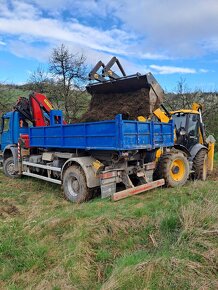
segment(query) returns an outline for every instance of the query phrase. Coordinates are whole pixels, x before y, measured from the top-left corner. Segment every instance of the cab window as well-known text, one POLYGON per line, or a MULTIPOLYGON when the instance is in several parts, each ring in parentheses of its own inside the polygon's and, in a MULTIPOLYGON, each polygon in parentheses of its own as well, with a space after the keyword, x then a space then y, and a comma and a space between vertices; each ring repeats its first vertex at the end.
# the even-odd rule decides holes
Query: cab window
POLYGON ((198 135, 199 129, 199 116, 196 114, 189 114, 188 133, 191 136, 195 136, 196 138, 199 134, 198 135))
POLYGON ((19 123, 19 127, 22 128, 28 128, 29 126, 28 121, 22 118, 20 118, 19 123))
POLYGON ((9 130, 10 119, 8 118, 4 118, 3 123, 3 132, 5 132, 9 130))
POLYGON ((173 115, 173 119, 175 124, 176 130, 179 130, 181 127, 186 128, 186 115, 182 113, 177 113, 173 115))

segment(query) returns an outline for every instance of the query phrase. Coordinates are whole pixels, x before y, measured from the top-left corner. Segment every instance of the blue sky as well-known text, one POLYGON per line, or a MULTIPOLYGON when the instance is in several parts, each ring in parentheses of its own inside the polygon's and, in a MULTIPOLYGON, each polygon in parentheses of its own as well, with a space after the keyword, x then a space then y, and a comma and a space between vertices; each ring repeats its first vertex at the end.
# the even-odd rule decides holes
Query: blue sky
POLYGON ((114 55, 118 57, 128 73, 132 74, 137 72, 144 73, 151 71, 166 91, 174 90, 178 81, 181 77, 186 79, 187 85, 192 89, 200 89, 208 91, 218 90, 218 0, 185 0, 181 1, 169 0, 114 0, 106 1, 82 0, 0 0, 0 82, 24 83, 38 66, 47 67, 49 56, 53 48, 59 46, 63 43, 74 53, 80 52, 86 54, 88 65, 93 65, 100 59, 106 63, 114 55))

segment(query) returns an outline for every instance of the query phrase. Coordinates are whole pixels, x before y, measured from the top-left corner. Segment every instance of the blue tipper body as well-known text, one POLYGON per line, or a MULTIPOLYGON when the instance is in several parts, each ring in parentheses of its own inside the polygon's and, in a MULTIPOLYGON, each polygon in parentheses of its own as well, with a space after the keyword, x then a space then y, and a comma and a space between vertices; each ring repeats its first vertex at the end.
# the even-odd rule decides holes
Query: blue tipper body
POLYGON ((123 120, 121 115, 117 115, 114 120, 110 120, 95 122, 79 123, 66 125, 62 124, 55 124, 45 127, 35 127, 29 128, 30 145, 31 147, 52 148, 96 150, 115 150, 119 151, 141 149, 152 149, 162 147, 169 147, 174 145, 174 126, 173 121, 167 123, 148 121, 150 122, 143 122, 131 120, 123 120))

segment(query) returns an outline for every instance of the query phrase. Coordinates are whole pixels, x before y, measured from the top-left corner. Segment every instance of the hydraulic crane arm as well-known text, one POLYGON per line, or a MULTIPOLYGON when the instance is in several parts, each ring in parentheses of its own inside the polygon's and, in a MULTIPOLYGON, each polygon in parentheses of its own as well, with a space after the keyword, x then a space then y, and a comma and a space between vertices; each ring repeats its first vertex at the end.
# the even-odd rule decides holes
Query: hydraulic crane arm
POLYGON ((15 106, 14 105, 14 110, 16 110, 20 112, 24 117, 32 122, 35 127, 44 126, 48 126, 50 121, 49 122, 49 117, 50 111, 54 109, 51 103, 47 98, 45 95, 39 93, 33 92, 33 93, 29 95, 29 99, 23 97, 19 98, 15 106))
POLYGON ((32 93, 31 95, 30 93, 29 100, 30 106, 32 113, 34 122, 34 126, 46 126, 49 124, 49 120, 46 118, 46 114, 49 114, 53 107, 51 103, 47 98, 45 95, 38 93, 32 93))

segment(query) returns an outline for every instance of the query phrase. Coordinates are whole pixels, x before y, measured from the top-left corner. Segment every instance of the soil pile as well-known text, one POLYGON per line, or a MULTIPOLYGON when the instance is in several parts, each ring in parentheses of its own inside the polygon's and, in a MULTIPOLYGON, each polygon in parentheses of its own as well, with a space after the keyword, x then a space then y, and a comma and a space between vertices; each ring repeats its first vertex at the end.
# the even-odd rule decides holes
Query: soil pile
POLYGON ((112 93, 104 94, 100 93, 92 95, 92 98, 90 103, 89 110, 81 117, 80 122, 87 122, 105 120, 110 120, 114 119, 117 114, 123 114, 123 119, 127 119, 132 120, 137 119, 138 116, 142 116, 147 117, 151 114, 154 109, 158 107, 160 103, 158 99, 151 94, 149 96, 149 89, 143 88, 134 92, 116 93, 112 93))

